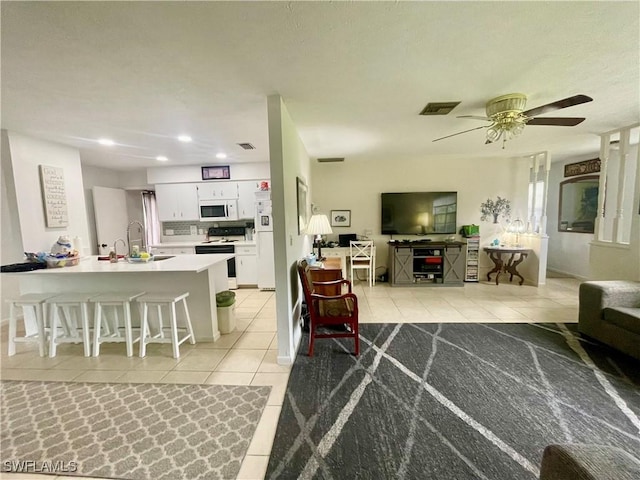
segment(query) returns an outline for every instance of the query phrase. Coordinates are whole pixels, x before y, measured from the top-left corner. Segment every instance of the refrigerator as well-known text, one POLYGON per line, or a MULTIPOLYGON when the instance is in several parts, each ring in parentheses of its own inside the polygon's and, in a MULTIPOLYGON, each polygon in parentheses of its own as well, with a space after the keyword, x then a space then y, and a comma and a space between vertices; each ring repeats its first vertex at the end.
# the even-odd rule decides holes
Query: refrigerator
POLYGON ((256 237, 257 259, 258 287, 261 290, 275 290, 275 273, 272 210, 271 194, 270 190, 256 192, 256 212, 255 227, 256 237))

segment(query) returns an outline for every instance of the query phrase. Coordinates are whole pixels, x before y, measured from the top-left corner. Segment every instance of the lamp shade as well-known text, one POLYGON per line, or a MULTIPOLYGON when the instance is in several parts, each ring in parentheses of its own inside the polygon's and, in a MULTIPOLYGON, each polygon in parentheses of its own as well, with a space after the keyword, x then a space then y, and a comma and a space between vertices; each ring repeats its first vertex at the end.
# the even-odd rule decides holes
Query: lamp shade
POLYGON ((325 214, 313 214, 305 230, 305 233, 311 235, 316 235, 329 234, 333 233, 328 219, 325 214))

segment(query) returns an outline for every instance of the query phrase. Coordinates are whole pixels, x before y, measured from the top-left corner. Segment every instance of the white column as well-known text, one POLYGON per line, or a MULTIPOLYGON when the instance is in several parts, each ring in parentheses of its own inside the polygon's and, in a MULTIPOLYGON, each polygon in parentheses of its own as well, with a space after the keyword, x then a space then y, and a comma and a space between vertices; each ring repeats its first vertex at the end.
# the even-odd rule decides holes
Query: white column
POLYGON ((539 233, 542 236, 546 235, 547 223, 548 218, 547 217, 548 189, 549 191, 549 176, 550 172, 551 164, 550 156, 548 152, 544 152, 545 172, 545 178, 543 186, 543 202, 539 233))
POLYGON ((605 221, 604 217, 605 213, 606 182, 608 162, 610 151, 610 134, 601 135, 600 159, 601 163, 599 183, 598 212, 595 221, 595 241, 605 241, 604 236, 605 221))
POLYGON ((624 243, 623 227, 624 223, 624 219, 623 204, 625 191, 626 169, 626 160, 628 155, 630 135, 630 129, 625 129, 620 132, 619 156, 618 189, 616 203, 616 215, 613 224, 613 241, 616 243, 624 243))
POLYGON ((539 166, 538 158, 539 154, 535 154, 533 157, 532 166, 532 171, 533 175, 531 177, 532 185, 531 206, 530 204, 529 225, 526 231, 535 231, 536 222, 535 213, 536 194, 537 186, 537 178, 538 174, 539 166))

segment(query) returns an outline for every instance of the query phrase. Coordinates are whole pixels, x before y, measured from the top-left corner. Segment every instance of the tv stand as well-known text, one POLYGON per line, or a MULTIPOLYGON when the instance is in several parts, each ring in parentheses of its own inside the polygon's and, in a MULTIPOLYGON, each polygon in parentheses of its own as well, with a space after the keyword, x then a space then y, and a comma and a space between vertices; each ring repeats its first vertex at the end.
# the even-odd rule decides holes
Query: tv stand
POLYGON ((399 286, 464 286, 465 268, 466 244, 462 242, 417 241, 408 243, 389 242, 390 282, 392 287, 399 286))

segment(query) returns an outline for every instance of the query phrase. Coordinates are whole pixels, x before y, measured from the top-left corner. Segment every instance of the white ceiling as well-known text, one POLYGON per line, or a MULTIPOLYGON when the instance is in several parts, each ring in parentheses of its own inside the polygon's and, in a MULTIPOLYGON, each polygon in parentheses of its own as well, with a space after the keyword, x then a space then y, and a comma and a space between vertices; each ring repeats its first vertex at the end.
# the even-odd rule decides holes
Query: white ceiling
POLYGON ((637 122, 640 117, 640 2, 426 2, 2 2, 1 58, 2 62, 2 128, 78 147, 84 163, 122 170, 149 166, 215 164, 218 150, 230 155, 224 163, 268 161, 267 95, 281 94, 311 157, 337 157, 392 160, 404 157, 518 156, 548 150, 554 160, 597 153, 600 133, 637 122), (455 118, 459 115, 484 115, 484 105, 490 98, 515 91, 527 94, 528 109, 580 93, 593 97, 595 101, 545 115, 588 118, 578 127, 529 126, 502 151, 500 144, 484 145, 484 129, 432 143, 435 138, 483 125, 482 121, 455 118), (425 117, 417 115, 428 102, 462 101, 448 116, 425 117), (174 137, 185 132, 194 138, 191 144, 178 143, 174 137), (103 147, 95 141, 103 136, 115 140, 115 147, 103 147), (237 144, 250 141, 257 150, 244 152, 237 144), (165 154, 171 161, 160 165, 154 158, 165 154))

